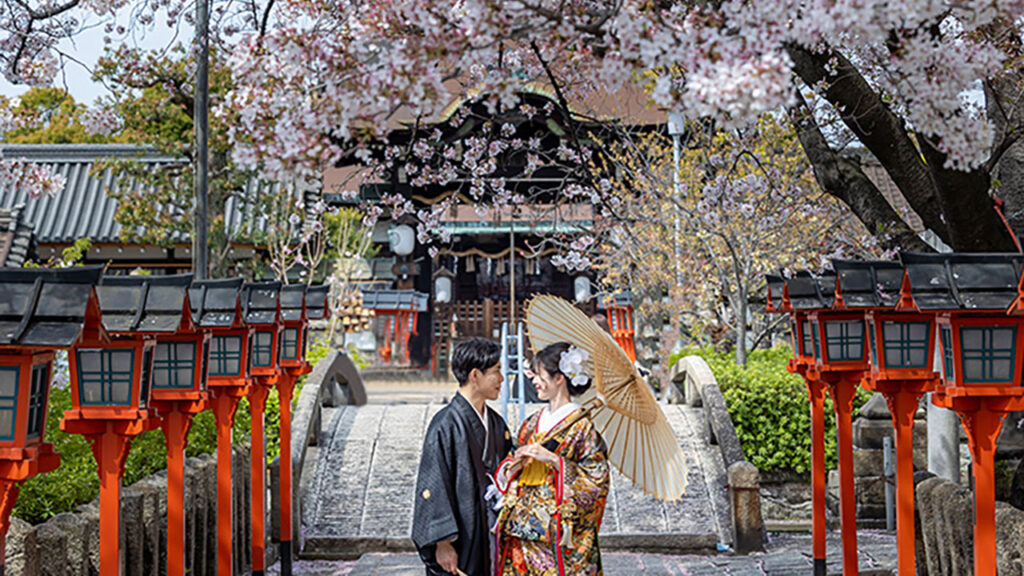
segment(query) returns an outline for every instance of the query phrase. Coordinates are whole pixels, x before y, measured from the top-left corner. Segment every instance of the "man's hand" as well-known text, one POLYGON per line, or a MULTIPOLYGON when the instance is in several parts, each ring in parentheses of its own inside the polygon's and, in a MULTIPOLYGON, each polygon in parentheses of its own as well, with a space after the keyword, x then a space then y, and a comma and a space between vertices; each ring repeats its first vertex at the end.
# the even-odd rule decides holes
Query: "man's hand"
POLYGON ((437 542, 435 556, 437 562, 443 570, 451 574, 459 574, 457 554, 452 545, 448 540, 437 542))

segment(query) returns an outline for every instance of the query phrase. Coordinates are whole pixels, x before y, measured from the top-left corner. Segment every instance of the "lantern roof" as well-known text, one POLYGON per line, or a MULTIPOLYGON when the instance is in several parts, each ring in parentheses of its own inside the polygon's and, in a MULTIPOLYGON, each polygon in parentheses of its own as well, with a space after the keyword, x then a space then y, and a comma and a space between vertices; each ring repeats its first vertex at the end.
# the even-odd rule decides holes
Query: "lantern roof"
POLYGON ((278 281, 271 282, 245 283, 242 289, 242 306, 244 319, 247 324, 272 324, 280 320, 280 297, 282 284, 278 281))
POLYGON ((322 284, 320 285, 310 286, 306 289, 305 298, 305 306, 307 317, 312 320, 327 319, 330 315, 330 309, 328 305, 328 297, 330 289, 329 285, 322 284))
POLYGON ((783 293, 785 286, 785 280, 782 276, 770 274, 764 274, 767 292, 767 312, 771 313, 780 312, 783 305, 783 293))
POLYGON ((88 317, 98 318, 99 313, 93 290, 102 275, 103 266, 57 269, 31 268, 0 268, 0 345, 8 345, 63 348, 73 346, 86 327, 88 317))
POLYGON ((827 272, 817 277, 806 271, 799 271, 790 278, 785 283, 792 308, 796 310, 813 309, 827 309, 832 307, 835 299, 835 273, 827 272))
POLYGON ((294 284, 281 287, 280 296, 281 314, 283 321, 296 322, 303 320, 304 302, 307 288, 305 284, 294 284))
POLYGON ((901 283, 904 275, 904 267, 897 262, 887 261, 862 261, 832 260, 833 267, 837 275, 836 287, 846 308, 890 308, 895 306, 899 299, 901 283))
POLYGON ((932 254, 904 253, 899 256, 907 271, 915 304, 922 310, 1006 310, 1018 297, 1018 286, 1024 261, 1024 254, 932 254))
POLYGON ((241 277, 229 279, 207 280, 194 281, 189 291, 189 299, 195 321, 201 328, 229 328, 244 320, 241 314, 240 293, 244 281, 241 277))
POLYGON ((608 295, 596 298, 596 305, 598 310, 605 310, 611 308, 623 308, 633 306, 632 291, 627 289, 608 295))
POLYGON ((194 277, 190 274, 160 276, 104 276, 97 288, 104 326, 109 332, 149 332, 172 333, 182 327, 183 321, 187 326, 192 324, 191 314, 184 314, 188 303, 188 289, 194 277))

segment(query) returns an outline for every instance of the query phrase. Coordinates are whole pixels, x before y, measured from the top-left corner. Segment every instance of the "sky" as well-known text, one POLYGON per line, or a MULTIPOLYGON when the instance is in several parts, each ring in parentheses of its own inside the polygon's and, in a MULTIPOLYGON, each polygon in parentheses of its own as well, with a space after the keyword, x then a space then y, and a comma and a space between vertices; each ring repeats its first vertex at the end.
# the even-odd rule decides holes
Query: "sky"
MULTIPOLYGON (((64 86, 77 103, 91 104, 98 98, 109 94, 109 90, 102 85, 91 80, 91 70, 104 51, 104 26, 95 15, 90 14, 88 18, 84 18, 83 30, 70 41, 65 41, 58 45, 58 49, 69 57, 64 59, 63 73, 58 75, 54 82, 55 86, 64 86)), ((115 41, 110 46, 116 46, 118 42, 132 46, 153 49, 165 48, 175 42, 188 43, 192 38, 192 30, 187 23, 181 22, 177 30, 168 28, 165 22, 148 27, 137 26, 126 34, 124 38, 115 41)), ((25 85, 13 85, 0 75, 0 95, 11 97, 20 95, 30 88, 25 85)), ((127 27, 127 23, 132 20, 133 6, 120 12, 118 22, 127 27)), ((133 5, 140 2, 136 0, 133 5)))

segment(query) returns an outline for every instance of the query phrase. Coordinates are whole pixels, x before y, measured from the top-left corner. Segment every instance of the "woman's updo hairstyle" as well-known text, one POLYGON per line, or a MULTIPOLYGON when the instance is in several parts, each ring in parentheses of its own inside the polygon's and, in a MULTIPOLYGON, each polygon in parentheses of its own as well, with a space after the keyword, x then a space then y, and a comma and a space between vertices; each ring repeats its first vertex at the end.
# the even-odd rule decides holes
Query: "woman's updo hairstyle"
MULTIPOLYGON (((585 383, 581 384, 574 384, 572 375, 566 374, 560 369, 560 365, 563 354, 568 353, 570 349, 570 344, 566 342, 558 342, 547 346, 536 353, 531 360, 531 366, 536 373, 539 366, 543 366, 546 372, 553 378, 559 374, 564 375, 570 396, 577 396, 582 394, 590 388, 592 381, 589 375, 582 373, 582 375, 585 379, 585 383)), ((577 376, 577 383, 581 379, 577 376)))

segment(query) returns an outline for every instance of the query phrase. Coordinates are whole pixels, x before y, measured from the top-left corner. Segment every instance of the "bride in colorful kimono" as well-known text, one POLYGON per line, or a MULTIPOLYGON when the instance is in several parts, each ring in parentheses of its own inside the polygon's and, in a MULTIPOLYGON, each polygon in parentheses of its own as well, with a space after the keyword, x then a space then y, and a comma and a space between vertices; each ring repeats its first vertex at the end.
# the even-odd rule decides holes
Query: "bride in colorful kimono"
POLYGON ((593 576, 603 574, 597 539, 608 491, 609 475, 606 444, 581 406, 570 399, 589 389, 591 379, 583 372, 587 352, 563 342, 550 345, 537 353, 531 362, 532 380, 540 399, 548 401, 548 406, 528 418, 521 427, 516 444, 519 448, 500 465, 495 476, 496 487, 503 493, 502 508, 496 524, 496 573, 503 576, 593 576))

